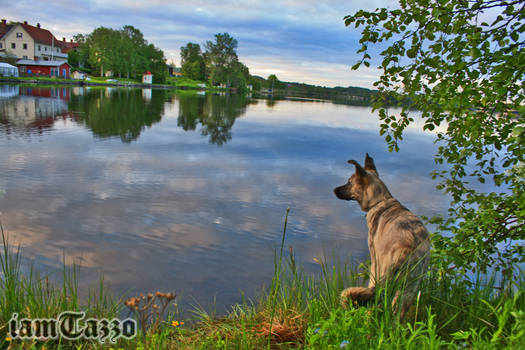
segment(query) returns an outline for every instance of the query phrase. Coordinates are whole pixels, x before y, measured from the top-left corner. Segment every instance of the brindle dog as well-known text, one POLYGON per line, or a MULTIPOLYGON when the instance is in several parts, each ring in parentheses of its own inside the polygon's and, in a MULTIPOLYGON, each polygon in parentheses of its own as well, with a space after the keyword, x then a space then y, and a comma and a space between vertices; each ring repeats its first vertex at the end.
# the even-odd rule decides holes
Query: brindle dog
POLYGON ((366 217, 368 228, 368 243, 371 259, 370 278, 368 288, 360 287, 352 287, 343 290, 341 294, 341 305, 346 308, 349 300, 362 304, 373 298, 376 284, 397 278, 402 274, 404 283, 401 294, 399 289, 395 294, 392 304, 397 310, 397 300, 401 297, 401 318, 407 312, 418 290, 420 277, 425 274, 428 267, 429 253, 429 234, 420 219, 397 201, 391 194, 379 177, 373 159, 366 153, 364 169, 354 159, 347 162, 355 165, 355 173, 349 179, 347 184, 334 189, 335 195, 342 200, 356 200, 363 211, 367 212, 366 217))

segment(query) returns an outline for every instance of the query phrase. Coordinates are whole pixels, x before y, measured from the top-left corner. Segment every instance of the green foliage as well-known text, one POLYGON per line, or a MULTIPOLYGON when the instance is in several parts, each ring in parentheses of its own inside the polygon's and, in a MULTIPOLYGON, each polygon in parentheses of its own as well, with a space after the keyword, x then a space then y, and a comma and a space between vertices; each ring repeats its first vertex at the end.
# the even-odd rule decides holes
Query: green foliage
POLYGON ((398 150, 403 131, 414 119, 409 116, 410 109, 420 109, 424 124, 423 129, 436 132, 439 148, 434 158, 437 164, 447 163, 446 170, 433 172, 433 177, 441 179, 439 186, 452 198, 447 218, 433 218, 431 222, 438 224, 438 233, 434 235, 435 261, 442 265, 444 273, 478 268, 484 271, 489 267, 504 271, 507 278, 511 278, 514 264, 525 261, 525 248, 519 241, 525 239, 525 182, 524 177, 525 133, 523 76, 525 71, 525 5, 522 1, 482 0, 465 1, 451 0, 435 2, 427 1, 401 0, 398 8, 391 10, 384 8, 369 12, 361 10, 345 19, 346 25, 363 26, 358 53, 362 53, 362 59, 353 68, 370 65, 369 45, 382 46, 380 68, 384 71, 376 84, 380 93, 376 103, 382 123, 380 133, 384 135, 390 150, 398 150), (386 95, 409 99, 413 104, 403 107, 399 115, 392 114, 385 108, 386 95))
POLYGON ((248 82, 253 79, 249 73, 248 67, 238 60, 236 49, 238 44, 237 40, 232 37, 227 33, 215 34, 215 42, 207 41, 205 45, 206 52, 202 53, 199 45, 191 42, 181 48, 181 56, 182 72, 185 78, 193 80, 208 80, 210 85, 215 86, 220 85, 224 85, 228 88, 234 88, 242 91, 246 91, 248 82))
POLYGON ((205 79, 205 65, 204 58, 201 51, 200 45, 190 42, 185 46, 181 47, 181 56, 182 74, 188 79, 204 81, 205 79))
POLYGON ((238 44, 237 40, 232 37, 227 33, 220 33, 215 35, 215 41, 207 41, 205 45, 206 50, 204 54, 208 79, 212 85, 224 84, 228 87, 233 87, 240 88, 245 82, 239 73, 243 70, 244 65, 241 66, 237 56, 236 49, 238 44))
POLYGON ((53 317, 65 310, 81 310, 94 317, 122 317, 122 301, 106 297, 102 279, 96 293, 90 294, 87 305, 81 305, 78 296, 78 279, 75 271, 64 267, 63 283, 54 284, 48 277, 24 272, 20 251, 9 245, 3 234, 3 248, 0 254, 0 347, 14 349, 205 349, 260 349, 268 347, 269 329, 273 329, 271 342, 272 348, 289 349, 297 348, 314 349, 442 349, 520 349, 525 347, 525 277, 522 271, 510 288, 503 290, 495 288, 494 279, 477 278, 469 285, 461 275, 457 279, 441 278, 434 272, 422 281, 421 292, 405 322, 401 322, 388 305, 388 288, 379 293, 382 297, 365 307, 357 307, 344 310, 339 307, 339 293, 343 287, 361 285, 366 277, 366 267, 362 273, 346 266, 315 260, 319 265, 319 273, 307 274, 297 265, 293 250, 284 251, 284 232, 280 251, 275 257, 275 272, 268 294, 263 293, 258 300, 232 306, 226 315, 219 317, 200 308, 194 311, 195 319, 183 323, 179 321, 177 309, 157 326, 141 330, 136 338, 115 344, 91 342, 30 341, 6 340, 7 323, 13 311, 25 316, 53 317), (286 340, 278 340, 281 335, 290 335, 286 340))
POLYGON ((150 44, 145 40, 141 31, 133 26, 127 25, 119 30, 103 27, 99 27, 89 34, 85 35, 80 34, 74 37, 79 44, 79 51, 72 50, 68 57, 71 61, 73 65, 78 64, 78 66, 87 66, 100 76, 104 76, 105 72, 110 71, 116 76, 130 78, 141 79, 142 73, 150 70, 153 74, 153 83, 163 83, 167 76, 167 67, 165 60, 163 51, 150 44))

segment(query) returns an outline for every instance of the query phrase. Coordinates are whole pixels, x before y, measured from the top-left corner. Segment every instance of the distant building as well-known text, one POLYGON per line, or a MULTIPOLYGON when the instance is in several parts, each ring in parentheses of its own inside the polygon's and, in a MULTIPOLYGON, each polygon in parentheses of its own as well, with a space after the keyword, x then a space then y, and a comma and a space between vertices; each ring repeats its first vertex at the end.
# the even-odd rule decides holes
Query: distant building
POLYGON ((49 30, 41 28, 39 22, 34 27, 27 22, 8 24, 6 20, 2 19, 0 23, 0 55, 5 56, 15 56, 20 59, 37 60, 55 60, 60 61, 67 60, 67 51, 73 48, 78 47, 78 43, 66 42, 64 37, 60 42, 49 30))
POLYGON ((19 74, 23 76, 40 76, 59 77, 67 79, 70 78, 70 68, 69 64, 65 61, 48 61, 18 60, 17 63, 19 74))
POLYGON ((70 51, 72 50, 76 50, 79 48, 79 44, 70 39, 70 42, 67 42, 65 37, 63 37, 63 39, 60 43, 61 49, 62 47, 61 51, 66 54, 70 51))
POLYGON ((147 71, 143 74, 142 79, 142 83, 145 84, 152 84, 152 78, 153 76, 151 72, 147 71))
POLYGON ((0 62, 0 76, 7 77, 18 77, 19 75, 18 68, 15 66, 8 64, 9 63, 0 62))
POLYGON ((87 75, 87 74, 81 71, 73 71, 71 74, 71 78, 74 79, 78 80, 82 80, 86 79, 87 75))
POLYGON ((171 64, 172 65, 168 65, 168 70, 169 76, 174 77, 182 77, 183 75, 181 71, 181 68, 177 68, 176 66, 171 64))

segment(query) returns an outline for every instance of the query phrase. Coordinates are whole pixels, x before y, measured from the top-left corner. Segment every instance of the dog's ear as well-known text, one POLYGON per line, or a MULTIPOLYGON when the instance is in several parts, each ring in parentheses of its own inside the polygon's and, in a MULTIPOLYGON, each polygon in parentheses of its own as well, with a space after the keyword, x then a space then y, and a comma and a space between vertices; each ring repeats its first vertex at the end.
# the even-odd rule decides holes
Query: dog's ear
POLYGON ((364 180, 365 179, 367 174, 365 169, 361 167, 357 161, 353 160, 348 160, 349 165, 350 164, 354 164, 355 165, 356 173, 358 177, 360 180, 364 180))
POLYGON ((374 163, 373 157, 372 159, 366 152, 365 162, 364 165, 365 163, 364 169, 375 173, 378 177, 378 173, 374 163))

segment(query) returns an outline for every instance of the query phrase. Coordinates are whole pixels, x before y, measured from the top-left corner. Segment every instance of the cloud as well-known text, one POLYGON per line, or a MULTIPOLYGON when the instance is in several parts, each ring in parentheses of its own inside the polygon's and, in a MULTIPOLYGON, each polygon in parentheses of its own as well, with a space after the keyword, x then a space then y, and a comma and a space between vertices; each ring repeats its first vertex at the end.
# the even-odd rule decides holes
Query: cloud
POLYGON ((277 72, 280 79, 330 86, 359 86, 370 87, 377 74, 370 76, 366 71, 350 72, 349 67, 357 61, 356 51, 358 47, 359 31, 344 26, 343 17, 361 8, 373 9, 377 7, 390 6, 390 2, 377 0, 344 2, 338 1, 279 1, 275 0, 227 1, 169 1, 165 0, 147 1, 66 1, 60 0, 40 2, 23 0, 2 5, 2 16, 9 20, 28 21, 33 24, 41 23, 43 27, 51 29, 58 38, 70 38, 77 33, 88 33, 98 26, 117 28, 129 24, 141 29, 147 40, 164 50, 167 59, 180 63, 179 49, 189 41, 203 44, 217 33, 228 32, 239 41, 238 52, 241 60, 247 64, 253 74, 267 76, 269 72, 277 72))

